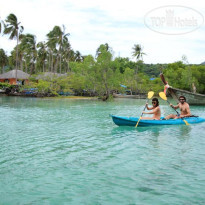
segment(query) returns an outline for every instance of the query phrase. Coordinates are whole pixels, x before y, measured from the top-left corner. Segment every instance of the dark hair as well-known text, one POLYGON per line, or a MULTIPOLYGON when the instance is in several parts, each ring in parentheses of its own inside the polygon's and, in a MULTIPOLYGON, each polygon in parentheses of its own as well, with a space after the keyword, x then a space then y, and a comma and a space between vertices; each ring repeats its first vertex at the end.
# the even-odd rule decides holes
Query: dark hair
POLYGON ((186 97, 182 96, 180 96, 179 99, 179 101, 181 97, 182 98, 185 100, 186 103, 186 97))
POLYGON ((158 98, 154 98, 153 97, 152 102, 155 101, 156 103, 156 107, 160 105, 159 104, 158 98))

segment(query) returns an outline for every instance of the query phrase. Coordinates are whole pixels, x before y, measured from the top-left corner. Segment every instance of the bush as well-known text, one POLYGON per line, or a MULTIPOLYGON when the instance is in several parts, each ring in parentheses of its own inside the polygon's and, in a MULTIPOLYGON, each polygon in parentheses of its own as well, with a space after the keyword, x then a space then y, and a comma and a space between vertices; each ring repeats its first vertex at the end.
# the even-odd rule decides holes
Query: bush
POLYGON ((0 82, 0 89, 11 88, 11 85, 8 83, 6 83, 0 82))

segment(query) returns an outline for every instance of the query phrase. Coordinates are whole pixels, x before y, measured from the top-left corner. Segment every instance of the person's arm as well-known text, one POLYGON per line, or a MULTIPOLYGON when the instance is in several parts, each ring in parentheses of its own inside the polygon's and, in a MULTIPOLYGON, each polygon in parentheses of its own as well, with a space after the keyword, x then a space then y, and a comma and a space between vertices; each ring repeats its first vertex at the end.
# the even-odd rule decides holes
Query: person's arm
POLYGON ((151 108, 147 107, 147 110, 152 110, 153 108, 154 107, 149 107, 151 108))
POLYGON ((143 111, 143 114, 155 114, 157 111, 157 109, 152 110, 154 111, 148 112, 143 111))
POLYGON ((153 108, 154 107, 149 108, 148 105, 148 103, 146 103, 146 106, 147 110, 152 110, 153 108))
POLYGON ((170 103, 170 107, 174 108, 175 110, 179 108, 179 104, 176 106, 175 106, 171 104, 170 103))

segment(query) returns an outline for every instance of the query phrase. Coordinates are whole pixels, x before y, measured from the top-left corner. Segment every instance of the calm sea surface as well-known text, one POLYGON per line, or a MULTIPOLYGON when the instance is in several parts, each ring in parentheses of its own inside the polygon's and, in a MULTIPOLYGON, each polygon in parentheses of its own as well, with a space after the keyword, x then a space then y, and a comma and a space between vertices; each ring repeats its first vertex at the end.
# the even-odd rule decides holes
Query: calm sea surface
MULTIPOLYGON (((0 112, 1 116, 0 125, 0 204, 4 205, 11 204, 20 204, 99 204, 148 204, 152 205, 167 204, 188 205, 205 204, 205 123, 197 124, 188 126, 184 125, 145 128, 117 127, 112 121, 108 114, 131 116, 140 116, 146 100, 125 100, 121 99, 110 102, 102 102, 95 100, 22 98, 18 97, 0 97, 0 112)), ((193 114, 205 117, 205 106, 190 106, 193 114)), ((165 102, 160 101, 163 116, 173 112, 165 102)))

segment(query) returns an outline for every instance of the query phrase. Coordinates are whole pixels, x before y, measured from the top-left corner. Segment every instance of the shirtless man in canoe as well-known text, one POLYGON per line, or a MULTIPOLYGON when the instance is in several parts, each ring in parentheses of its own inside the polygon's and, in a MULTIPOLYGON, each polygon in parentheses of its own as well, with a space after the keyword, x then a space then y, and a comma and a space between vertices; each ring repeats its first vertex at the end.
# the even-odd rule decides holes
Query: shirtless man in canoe
POLYGON ((146 105, 147 110, 152 110, 154 111, 148 112, 143 111, 143 114, 153 114, 153 116, 151 117, 143 117, 140 119, 148 119, 155 120, 159 120, 161 116, 161 111, 159 106, 159 102, 157 98, 153 98, 152 101, 152 107, 148 107, 148 102, 146 105))
POLYGON ((191 116, 191 114, 190 110, 189 105, 186 101, 186 98, 184 96, 180 96, 179 99, 179 104, 175 106, 171 104, 170 105, 172 108, 177 109, 179 108, 181 112, 181 114, 179 116, 174 114, 171 114, 165 117, 165 119, 175 119, 187 117, 191 116))

